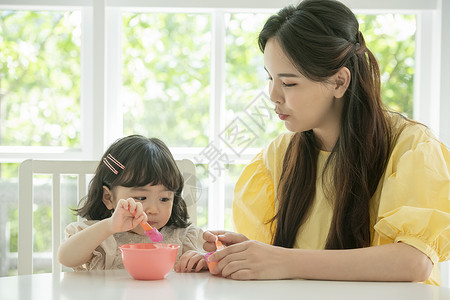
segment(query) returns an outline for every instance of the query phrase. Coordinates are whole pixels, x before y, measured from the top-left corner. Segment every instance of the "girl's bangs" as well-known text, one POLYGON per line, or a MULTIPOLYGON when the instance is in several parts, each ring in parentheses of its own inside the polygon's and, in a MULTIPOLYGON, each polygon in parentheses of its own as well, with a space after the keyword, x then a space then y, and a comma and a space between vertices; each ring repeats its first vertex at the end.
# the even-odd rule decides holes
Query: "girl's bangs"
POLYGON ((177 191, 182 184, 182 178, 177 166, 170 163, 170 160, 158 158, 153 155, 147 155, 148 159, 142 159, 142 157, 137 156, 137 158, 130 161, 118 179, 119 185, 127 187, 140 186, 144 186, 148 184, 154 185, 163 184, 168 190, 177 191))

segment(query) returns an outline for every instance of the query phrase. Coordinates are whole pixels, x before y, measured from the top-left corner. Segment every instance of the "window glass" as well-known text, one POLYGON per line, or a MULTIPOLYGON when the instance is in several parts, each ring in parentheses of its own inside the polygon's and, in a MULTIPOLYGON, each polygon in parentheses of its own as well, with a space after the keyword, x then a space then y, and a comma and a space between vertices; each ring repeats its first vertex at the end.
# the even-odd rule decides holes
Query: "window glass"
POLYGON ((224 198, 224 230, 234 230, 232 215, 232 204, 234 193, 234 188, 237 181, 239 177, 246 165, 244 164, 234 164, 230 165, 226 165, 227 169, 225 181, 224 198))
POLYGON ((392 110, 403 114, 411 118, 413 117, 413 96, 414 84, 415 50, 416 15, 388 14, 380 14, 378 15, 358 15, 358 19, 361 31, 364 35, 367 44, 377 59, 380 66, 382 89, 381 93, 383 102, 392 110))
POLYGON ((15 163, 0 163, 0 204, 2 208, 0 212, 0 276, 17 275, 17 257, 12 253, 17 252, 18 215, 18 168, 19 164, 15 163))
POLYGON ((226 30, 226 125, 222 139, 238 156, 247 148, 258 148, 263 147, 279 133, 284 130, 284 125, 275 114, 273 105, 268 96, 267 89, 267 74, 264 69, 263 56, 259 49, 257 41, 259 32, 270 14, 231 13, 225 15, 226 30))
MULTIPOLYGON (((52 268, 52 205, 52 176, 48 175, 34 175, 33 182, 33 263, 33 273, 46 273, 51 272, 52 268)), ((76 222, 77 218, 72 209, 75 209, 80 199, 77 199, 77 181, 78 177, 74 176, 65 175, 60 177, 61 183, 61 226, 60 224, 61 239, 64 239, 65 227, 72 222, 76 222)), ((72 269, 63 266, 63 270, 67 271, 72 269)))
POLYGON ((124 135, 136 133, 151 137, 160 137, 171 147, 202 147, 208 145, 209 121, 211 39, 210 26, 210 18, 208 14, 160 13, 123 13, 123 92, 122 96, 124 128, 124 135))
POLYGON ((197 219, 197 226, 204 228, 208 228, 208 197, 210 182, 208 178, 209 174, 208 164, 196 164, 196 182, 197 186, 196 197, 197 219))
POLYGON ((79 11, 68 12, 20 11, 11 11, 1 10, 0 16, 0 145, 9 146, 49 146, 80 147, 80 68, 81 24, 81 15, 79 11))

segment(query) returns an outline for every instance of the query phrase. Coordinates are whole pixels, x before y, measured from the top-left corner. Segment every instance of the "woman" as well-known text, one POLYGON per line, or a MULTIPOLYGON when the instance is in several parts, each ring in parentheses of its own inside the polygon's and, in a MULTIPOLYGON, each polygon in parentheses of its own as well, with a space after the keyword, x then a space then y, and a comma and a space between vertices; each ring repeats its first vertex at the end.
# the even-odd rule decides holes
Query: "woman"
POLYGON ((246 167, 236 185, 233 213, 237 233, 214 231, 204 233, 206 251, 214 250, 215 234, 229 247, 214 254, 209 259, 219 261, 213 272, 223 276, 238 279, 270 279, 295 278, 337 280, 398 281, 424 281, 431 284, 441 284, 437 263, 449 259, 450 221, 450 155, 447 148, 433 137, 426 127, 385 110, 380 97, 380 75, 376 59, 366 46, 356 18, 349 8, 334 0, 304 0, 297 7, 289 6, 268 19, 259 36, 259 45, 264 55, 264 63, 269 79, 270 98, 275 105, 275 110, 290 132, 281 134, 246 167))

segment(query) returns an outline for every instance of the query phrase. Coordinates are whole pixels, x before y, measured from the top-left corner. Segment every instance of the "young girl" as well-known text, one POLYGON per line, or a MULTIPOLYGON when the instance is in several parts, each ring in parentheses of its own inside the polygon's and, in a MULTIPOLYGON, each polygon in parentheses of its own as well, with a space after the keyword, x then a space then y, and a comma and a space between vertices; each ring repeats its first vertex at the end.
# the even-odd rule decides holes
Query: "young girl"
POLYGON ((269 79, 270 97, 275 106, 275 111, 291 132, 280 135, 245 168, 236 185, 233 206, 234 223, 239 234, 227 232, 206 232, 204 249, 211 252, 214 248, 215 235, 219 234, 222 242, 231 246, 212 255, 209 260, 219 261, 214 272, 234 279, 269 279, 292 278, 335 280, 398 281, 424 281, 431 284, 440 284, 438 263, 448 260, 450 255, 450 155, 448 149, 433 137, 426 127, 384 109, 380 96, 380 76, 377 61, 366 45, 357 20, 351 10, 339 2, 331 0, 304 0, 297 7, 289 6, 268 19, 259 36, 259 45, 264 55, 264 63, 269 79))
POLYGON ((142 220, 160 231, 163 237, 162 243, 171 243, 180 245, 175 270, 181 272, 194 270, 199 271, 207 266, 203 256, 202 246, 204 241, 202 237, 203 231, 189 223, 186 204, 181 195, 183 189, 184 181, 174 159, 166 145, 158 139, 132 135, 118 140, 110 146, 103 156, 91 181, 87 197, 80 202, 81 207, 76 210, 77 214, 88 221, 71 223, 66 229, 66 240, 61 244, 58 254, 60 263, 77 270, 112 269, 123 267, 119 245, 131 243, 150 243, 151 241, 139 224, 142 220))

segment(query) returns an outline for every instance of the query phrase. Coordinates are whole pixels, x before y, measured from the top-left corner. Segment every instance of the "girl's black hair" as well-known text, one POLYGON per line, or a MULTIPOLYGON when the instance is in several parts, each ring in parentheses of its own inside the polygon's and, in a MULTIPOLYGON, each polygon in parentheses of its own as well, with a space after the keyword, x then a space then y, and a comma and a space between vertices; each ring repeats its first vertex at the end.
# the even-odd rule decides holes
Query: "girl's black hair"
POLYGON ((102 200, 103 194, 103 186, 107 186, 110 190, 117 186, 131 187, 162 184, 169 190, 174 192, 174 201, 170 218, 166 226, 186 227, 190 224, 188 220, 187 206, 182 196, 182 192, 184 184, 184 179, 168 147, 160 140, 156 138, 149 138, 139 135, 131 135, 122 138, 113 143, 108 149, 103 156, 90 183, 88 194, 80 203, 81 207, 75 210, 76 214, 89 220, 101 220, 109 217, 113 214, 104 204, 102 200), (115 174, 103 161, 109 154, 126 167, 122 169, 108 159, 111 164, 119 173, 115 174))

